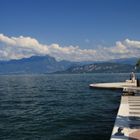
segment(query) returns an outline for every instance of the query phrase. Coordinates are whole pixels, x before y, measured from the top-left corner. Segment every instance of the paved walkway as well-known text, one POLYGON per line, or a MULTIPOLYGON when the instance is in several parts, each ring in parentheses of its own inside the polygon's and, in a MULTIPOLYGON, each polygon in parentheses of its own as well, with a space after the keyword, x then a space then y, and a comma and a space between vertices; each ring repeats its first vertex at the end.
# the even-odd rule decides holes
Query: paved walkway
POLYGON ((140 140, 140 96, 122 96, 121 99, 121 101, 118 113, 116 119, 114 127, 112 133, 111 140, 140 140))

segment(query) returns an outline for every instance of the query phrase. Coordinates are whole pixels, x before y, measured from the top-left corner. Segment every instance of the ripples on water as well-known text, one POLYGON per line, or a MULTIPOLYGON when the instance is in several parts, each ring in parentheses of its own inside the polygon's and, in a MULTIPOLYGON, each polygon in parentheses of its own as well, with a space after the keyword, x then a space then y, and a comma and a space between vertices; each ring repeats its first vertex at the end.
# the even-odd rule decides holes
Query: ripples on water
POLYGON ((18 75, 0 76, 0 139, 8 140, 27 140, 25 139, 34 140, 38 139, 47 140, 109 140, 116 115, 119 104, 121 92, 120 91, 98 90, 89 89, 88 84, 95 82, 102 82, 123 81, 129 77, 129 74, 84 74, 58 75, 18 75))

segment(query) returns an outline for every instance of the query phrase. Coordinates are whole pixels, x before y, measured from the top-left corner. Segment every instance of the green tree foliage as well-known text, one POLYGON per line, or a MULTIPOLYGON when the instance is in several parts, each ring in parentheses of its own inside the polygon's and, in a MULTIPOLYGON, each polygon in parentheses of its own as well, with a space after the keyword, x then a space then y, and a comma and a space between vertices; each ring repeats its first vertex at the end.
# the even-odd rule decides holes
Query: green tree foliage
POLYGON ((136 64, 136 67, 139 68, 140 68, 140 59, 139 59, 136 64))

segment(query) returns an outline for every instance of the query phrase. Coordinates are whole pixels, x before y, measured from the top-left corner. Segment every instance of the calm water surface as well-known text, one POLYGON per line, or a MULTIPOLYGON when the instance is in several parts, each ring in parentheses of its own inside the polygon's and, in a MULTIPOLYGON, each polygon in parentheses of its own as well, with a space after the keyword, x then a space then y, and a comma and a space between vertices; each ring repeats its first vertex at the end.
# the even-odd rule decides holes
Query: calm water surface
POLYGON ((96 82, 106 82, 123 81, 129 78, 129 74, 68 74, 56 75, 18 75, 0 76, 0 139, 5 140, 39 140, 37 139, 46 140, 109 140, 114 123, 117 111, 119 105, 121 92, 119 91, 103 90, 91 89, 87 86, 91 83, 96 82))

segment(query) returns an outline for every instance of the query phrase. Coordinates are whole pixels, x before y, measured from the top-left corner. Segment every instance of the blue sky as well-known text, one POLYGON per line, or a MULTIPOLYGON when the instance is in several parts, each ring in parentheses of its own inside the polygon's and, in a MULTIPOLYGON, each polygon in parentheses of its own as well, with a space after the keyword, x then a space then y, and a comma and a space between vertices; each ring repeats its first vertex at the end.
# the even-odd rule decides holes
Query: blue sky
POLYGON ((101 46, 107 47, 111 47, 115 45, 117 41, 123 41, 127 39, 137 41, 139 40, 140 30, 139 31, 140 19, 140 0, 0 0, 0 32, 8 37, 17 37, 21 36, 34 38, 40 42, 38 43, 50 45, 54 43, 58 44, 62 47, 69 46, 78 46, 82 49, 95 49, 101 46))

